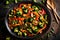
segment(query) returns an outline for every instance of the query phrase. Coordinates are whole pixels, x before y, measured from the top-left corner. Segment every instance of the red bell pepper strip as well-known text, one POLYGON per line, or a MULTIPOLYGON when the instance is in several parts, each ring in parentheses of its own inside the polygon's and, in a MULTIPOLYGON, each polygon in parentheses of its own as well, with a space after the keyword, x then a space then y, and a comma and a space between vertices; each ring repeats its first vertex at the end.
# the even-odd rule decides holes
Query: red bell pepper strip
POLYGON ((46 13, 44 9, 43 9, 39 11, 39 14, 45 15, 46 13))

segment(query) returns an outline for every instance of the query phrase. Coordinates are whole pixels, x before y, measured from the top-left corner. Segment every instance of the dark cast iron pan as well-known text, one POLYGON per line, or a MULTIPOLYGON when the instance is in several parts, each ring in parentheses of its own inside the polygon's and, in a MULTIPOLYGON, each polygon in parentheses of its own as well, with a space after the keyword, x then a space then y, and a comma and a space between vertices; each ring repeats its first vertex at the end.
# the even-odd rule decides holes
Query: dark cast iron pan
POLYGON ((10 7, 7 11, 5 18, 5 23, 6 27, 10 34, 18 38, 27 39, 32 39, 38 36, 40 36, 40 37, 44 35, 45 32, 46 34, 47 30, 49 30, 51 22, 51 16, 49 11, 48 8, 41 4, 40 4, 33 2, 27 1, 23 1, 16 4, 12 4, 14 5, 10 7), (32 37, 21 37, 17 36, 14 32, 12 32, 8 25, 8 14, 10 11, 11 10, 15 7, 16 7, 20 4, 23 3, 28 3, 26 4, 30 3, 34 5, 38 5, 43 8, 46 12, 48 16, 48 24, 46 29, 42 31, 44 32, 42 34, 38 34, 32 37))

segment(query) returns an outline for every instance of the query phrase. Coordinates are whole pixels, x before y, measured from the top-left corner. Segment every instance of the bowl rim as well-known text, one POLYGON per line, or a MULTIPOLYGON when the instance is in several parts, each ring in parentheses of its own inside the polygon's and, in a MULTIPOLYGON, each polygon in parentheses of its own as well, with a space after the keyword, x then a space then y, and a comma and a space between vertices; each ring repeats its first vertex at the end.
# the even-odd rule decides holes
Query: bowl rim
MULTIPOLYGON (((23 38, 23 39, 32 39, 35 38, 36 36, 40 36, 40 34, 36 35, 32 37, 28 37, 28 38, 27 37, 20 37, 16 35, 11 31, 11 29, 9 28, 9 26, 8 26, 8 20, 7 20, 7 16, 9 12, 15 6, 17 5, 18 6, 19 4, 21 4, 21 3, 27 3, 28 4, 28 3, 34 4, 34 5, 38 5, 41 6, 44 10, 46 10, 46 12, 48 13, 49 16, 49 25, 48 26, 50 27, 50 24, 51 24, 51 15, 50 15, 50 12, 48 11, 48 8, 41 4, 39 4, 34 2, 31 2, 31 1, 22 1, 22 2, 18 2, 19 3, 13 4, 13 7, 9 9, 8 10, 5 18, 5 25, 6 25, 8 31, 9 31, 9 33, 18 38, 23 38), (18 5, 17 4, 18 4, 18 5)), ((48 29, 49 29, 49 28, 48 29)))

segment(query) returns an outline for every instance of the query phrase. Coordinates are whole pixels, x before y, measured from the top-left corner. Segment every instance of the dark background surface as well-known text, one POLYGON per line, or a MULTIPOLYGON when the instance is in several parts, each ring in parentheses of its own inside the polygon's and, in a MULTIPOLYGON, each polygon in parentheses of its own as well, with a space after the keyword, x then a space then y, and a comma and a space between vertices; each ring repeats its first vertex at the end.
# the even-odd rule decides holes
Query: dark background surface
MULTIPOLYGON (((56 8, 59 15, 60 16, 60 0, 54 0, 56 5, 56 8)), ((59 32, 56 34, 56 37, 52 38, 52 40, 60 40, 60 28, 59 28, 59 32)), ((60 27, 60 26, 59 27, 60 27)))
MULTIPOLYGON (((56 8, 59 15, 60 17, 60 0, 55 0, 56 8)), ((52 40, 60 40, 60 23, 59 25, 59 29, 57 30, 59 30, 57 34, 56 33, 56 37, 52 38, 52 40)))
POLYGON ((55 4, 56 4, 57 11, 60 17, 60 0, 55 0, 55 4))
MULTIPOLYGON (((18 39, 13 36, 8 32, 4 23, 4 16, 5 16, 7 11, 5 10, 8 10, 4 8, 4 5, 0 5, 0 40, 5 40, 7 36, 8 37, 13 38, 10 40, 16 40, 18 39)), ((60 25, 57 33, 56 32, 56 37, 54 36, 51 37, 50 40, 60 40, 60 25)), ((60 15, 60 0, 53 0, 55 1, 58 14, 60 15)), ((56 25, 55 27, 57 27, 56 25)), ((39 40, 38 38, 37 40, 39 40)), ((0 1, 0 3, 1 3, 1 2, 0 1)), ((53 25, 53 24, 52 23, 52 25, 53 25)), ((21 39, 20 38, 20 40, 21 40, 21 39)))

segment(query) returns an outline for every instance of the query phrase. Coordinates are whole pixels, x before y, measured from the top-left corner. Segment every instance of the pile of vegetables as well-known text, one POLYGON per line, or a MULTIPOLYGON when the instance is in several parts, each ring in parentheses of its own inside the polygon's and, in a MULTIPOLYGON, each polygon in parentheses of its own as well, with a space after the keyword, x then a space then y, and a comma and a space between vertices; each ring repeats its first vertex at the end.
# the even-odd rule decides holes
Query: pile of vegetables
POLYGON ((20 3, 18 7, 14 7, 12 10, 11 9, 8 15, 8 24, 10 28, 13 32, 19 36, 23 36, 26 37, 27 36, 32 37, 37 34, 42 33, 43 33, 43 30, 46 29, 48 22, 47 16, 48 16, 45 10, 41 7, 37 5, 28 4, 22 3, 21 4, 20 3))

